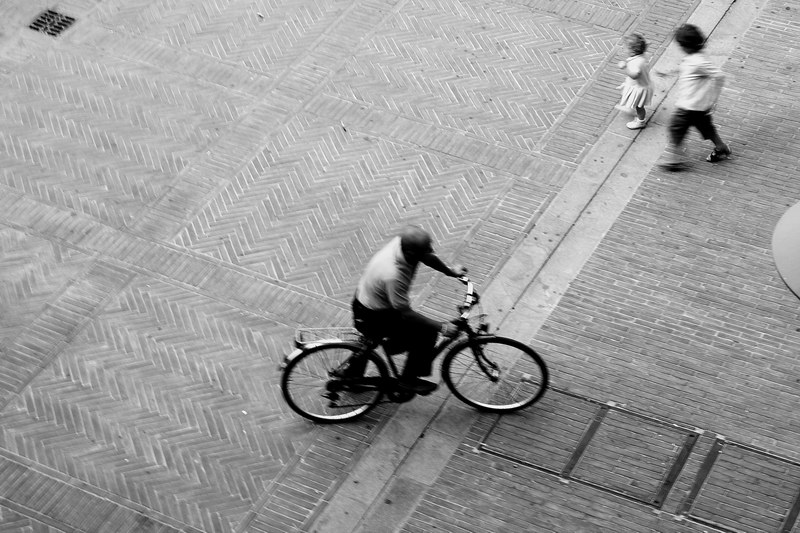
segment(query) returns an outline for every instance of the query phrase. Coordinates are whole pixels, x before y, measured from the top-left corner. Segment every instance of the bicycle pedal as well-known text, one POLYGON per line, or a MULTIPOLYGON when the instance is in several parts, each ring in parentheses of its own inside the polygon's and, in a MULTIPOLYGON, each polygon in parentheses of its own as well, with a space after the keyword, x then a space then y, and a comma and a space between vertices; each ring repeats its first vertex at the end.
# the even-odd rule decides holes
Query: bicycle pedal
POLYGON ((322 393, 322 397, 327 399, 331 401, 331 403, 333 403, 339 400, 339 394, 336 392, 327 392, 323 394, 322 393))
POLYGON ((397 390, 389 393, 388 396, 391 401, 397 403, 405 403, 411 401, 415 396, 416 398, 416 393, 409 391, 403 391, 397 390))

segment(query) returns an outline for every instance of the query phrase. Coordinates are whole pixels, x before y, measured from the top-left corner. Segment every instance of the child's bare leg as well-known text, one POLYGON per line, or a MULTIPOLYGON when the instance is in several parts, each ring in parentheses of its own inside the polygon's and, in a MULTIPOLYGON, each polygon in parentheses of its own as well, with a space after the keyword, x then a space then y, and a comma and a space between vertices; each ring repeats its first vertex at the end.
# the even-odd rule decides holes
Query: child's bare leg
POLYGON ((625 125, 630 129, 636 130, 644 128, 646 124, 645 119, 645 111, 644 107, 635 107, 636 118, 630 122, 625 125))

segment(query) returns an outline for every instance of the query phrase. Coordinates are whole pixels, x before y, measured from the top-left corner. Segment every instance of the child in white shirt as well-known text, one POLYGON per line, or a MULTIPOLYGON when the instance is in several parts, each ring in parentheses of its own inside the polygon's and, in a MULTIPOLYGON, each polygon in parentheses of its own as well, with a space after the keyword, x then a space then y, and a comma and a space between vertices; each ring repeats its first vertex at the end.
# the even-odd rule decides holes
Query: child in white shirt
POLYGON ((684 170, 687 166, 684 155, 683 141, 690 127, 696 127, 704 139, 711 140, 714 144, 714 150, 705 158, 709 162, 717 162, 728 158, 731 154, 731 150, 720 138, 712 120, 712 112, 724 84, 724 74, 707 60, 701 52, 705 45, 705 38, 696 26, 685 24, 676 31, 675 38, 680 47, 687 55, 680 65, 677 92, 676 109, 672 116, 669 127, 669 140, 667 148, 667 162, 661 166, 670 171, 684 170))

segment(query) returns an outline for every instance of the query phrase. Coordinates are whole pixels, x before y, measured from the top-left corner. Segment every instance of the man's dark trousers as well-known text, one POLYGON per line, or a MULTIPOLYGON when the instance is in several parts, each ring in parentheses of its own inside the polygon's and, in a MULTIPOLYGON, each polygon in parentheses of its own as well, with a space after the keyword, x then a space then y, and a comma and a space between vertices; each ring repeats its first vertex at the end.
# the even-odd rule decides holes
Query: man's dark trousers
POLYGON ((363 334, 372 338, 390 338, 390 343, 385 343, 384 348, 391 354, 407 351, 408 355, 406 364, 402 374, 406 378, 428 376, 432 373, 433 351, 439 332, 439 327, 436 322, 413 310, 400 311, 394 310, 372 310, 367 308, 354 297, 352 305, 354 322, 356 328, 363 334))

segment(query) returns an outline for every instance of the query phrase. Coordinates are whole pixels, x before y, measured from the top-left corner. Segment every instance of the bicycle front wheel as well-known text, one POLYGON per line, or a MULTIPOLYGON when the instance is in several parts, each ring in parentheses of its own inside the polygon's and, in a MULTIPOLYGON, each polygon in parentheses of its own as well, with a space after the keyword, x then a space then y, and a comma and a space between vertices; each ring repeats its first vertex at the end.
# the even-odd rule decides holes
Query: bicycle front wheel
POLYGON ((442 375, 445 383, 455 396, 465 403, 477 409, 492 412, 510 412, 525 408, 537 402, 544 394, 549 382, 549 373, 543 360, 532 348, 516 340, 494 336, 485 336, 466 341, 453 347, 445 357, 442 363, 442 375))
POLYGON ((351 364, 355 355, 364 349, 359 345, 347 343, 329 343, 314 347, 302 352, 290 361, 284 369, 281 381, 281 389, 285 400, 294 411, 306 418, 319 423, 335 423, 354 419, 364 415, 375 407, 383 397, 383 385, 387 379, 388 371, 384 362, 373 352, 363 354, 363 365, 358 365, 358 371, 354 373, 351 364))

